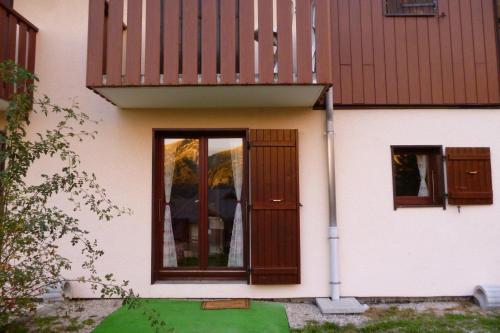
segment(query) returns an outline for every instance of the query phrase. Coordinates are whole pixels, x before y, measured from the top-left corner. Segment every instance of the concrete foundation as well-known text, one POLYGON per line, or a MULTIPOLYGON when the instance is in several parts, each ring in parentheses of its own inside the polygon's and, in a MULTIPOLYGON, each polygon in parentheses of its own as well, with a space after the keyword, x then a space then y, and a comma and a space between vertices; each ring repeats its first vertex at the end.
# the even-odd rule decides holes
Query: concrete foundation
POLYGON ((340 300, 334 301, 330 298, 317 298, 316 303, 319 308, 323 314, 358 314, 363 313, 369 308, 368 305, 359 303, 355 298, 340 298, 340 300))

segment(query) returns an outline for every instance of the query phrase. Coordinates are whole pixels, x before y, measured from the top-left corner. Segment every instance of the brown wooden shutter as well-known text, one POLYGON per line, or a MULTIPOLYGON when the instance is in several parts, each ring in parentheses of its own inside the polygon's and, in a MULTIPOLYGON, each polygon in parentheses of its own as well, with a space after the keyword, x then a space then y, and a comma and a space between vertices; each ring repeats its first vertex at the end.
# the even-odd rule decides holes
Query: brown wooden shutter
POLYGON ((267 130, 250 130, 249 135, 250 151, 251 219, 250 233, 251 241, 251 284, 300 284, 299 190, 298 181, 298 161, 297 130, 267 130))
POLYGON ((446 148, 448 199, 449 204, 454 205, 481 205, 493 203, 491 168, 490 152, 490 148, 446 148))

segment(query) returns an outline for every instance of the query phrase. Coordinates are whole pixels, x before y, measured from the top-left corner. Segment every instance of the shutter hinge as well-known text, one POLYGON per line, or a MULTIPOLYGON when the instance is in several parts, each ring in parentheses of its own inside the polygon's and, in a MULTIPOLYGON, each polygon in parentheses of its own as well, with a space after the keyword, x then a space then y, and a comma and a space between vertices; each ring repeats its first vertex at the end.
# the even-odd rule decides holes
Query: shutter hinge
POLYGON ((247 141, 247 149, 250 150, 251 146, 251 142, 249 141, 247 141))

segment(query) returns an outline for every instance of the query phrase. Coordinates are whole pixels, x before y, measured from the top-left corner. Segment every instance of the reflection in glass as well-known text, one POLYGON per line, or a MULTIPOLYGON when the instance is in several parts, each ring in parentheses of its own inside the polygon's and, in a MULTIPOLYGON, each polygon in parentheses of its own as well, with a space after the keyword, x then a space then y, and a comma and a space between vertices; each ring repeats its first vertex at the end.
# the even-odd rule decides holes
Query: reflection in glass
POLYGON ((429 156, 424 154, 404 153, 406 154, 393 154, 393 161, 395 170, 396 186, 396 196, 408 196, 429 197, 429 192, 427 182, 427 173, 429 161, 429 156))
POLYGON ((243 174, 243 140, 239 138, 208 139, 208 242, 208 266, 243 267, 243 231, 241 206, 240 202, 241 198, 243 174))
POLYGON ((165 195, 165 207, 163 261, 163 267, 174 267, 199 266, 198 250, 199 198, 199 139, 164 139, 164 173, 165 195))

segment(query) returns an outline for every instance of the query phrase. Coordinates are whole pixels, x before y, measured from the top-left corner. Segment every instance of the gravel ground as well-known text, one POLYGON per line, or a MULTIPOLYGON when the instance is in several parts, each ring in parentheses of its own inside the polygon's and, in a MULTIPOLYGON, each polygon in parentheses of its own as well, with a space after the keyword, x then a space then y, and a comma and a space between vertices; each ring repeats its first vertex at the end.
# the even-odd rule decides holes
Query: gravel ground
POLYGON ((351 324, 360 325, 375 317, 379 309, 382 311, 395 306, 401 310, 410 309, 420 313, 432 313, 437 315, 441 315, 445 313, 453 313, 458 314, 470 312, 481 312, 480 308, 472 303, 456 302, 426 302, 395 304, 381 304, 371 305, 367 313, 360 315, 323 315, 318 308, 311 302, 305 302, 301 303, 284 303, 291 328, 302 328, 310 321, 315 321, 319 323, 328 322, 332 322, 341 325, 351 324))
POLYGON ((61 303, 47 304, 41 304, 37 311, 37 316, 42 317, 58 317, 58 326, 60 326, 62 331, 76 321, 83 323, 79 329, 74 331, 78 333, 90 333, 102 320, 121 306, 123 302, 120 300, 89 300, 65 301, 61 303))
POLYGON ((368 318, 362 315, 322 315, 318 307, 311 302, 305 302, 303 303, 285 303, 285 306, 290 326, 291 328, 302 328, 310 321, 315 321, 319 323, 328 322, 333 322, 340 325, 352 324, 359 325, 368 320, 368 318))

